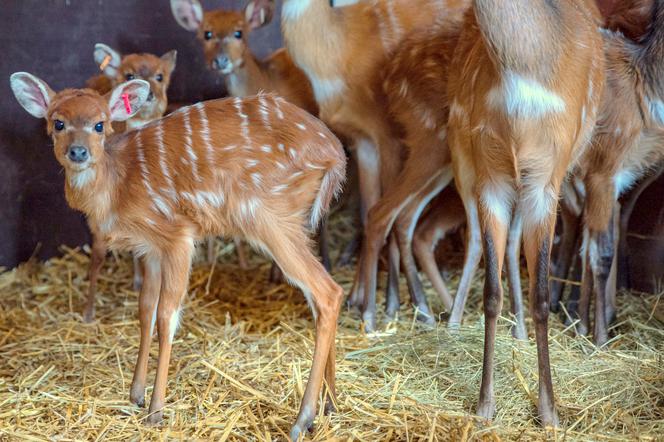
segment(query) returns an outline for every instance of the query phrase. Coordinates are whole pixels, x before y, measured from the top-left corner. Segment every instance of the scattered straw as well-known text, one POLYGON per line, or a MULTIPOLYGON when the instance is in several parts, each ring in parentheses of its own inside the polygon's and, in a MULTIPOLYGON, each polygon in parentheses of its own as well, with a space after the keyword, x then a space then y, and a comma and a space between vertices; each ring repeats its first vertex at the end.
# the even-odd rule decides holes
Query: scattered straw
MULTIPOLYGON (((82 324, 80 314, 87 285, 88 252, 65 249, 63 256, 42 264, 28 263, 0 275, 0 439, 49 440, 261 440, 285 439, 296 413, 309 372, 314 338, 311 317, 301 293, 288 286, 267 284, 269 262, 252 255, 250 271, 241 271, 235 262, 232 246, 224 246, 215 268, 198 261, 192 273, 192 287, 173 349, 164 426, 156 428, 143 424, 147 412, 128 403, 129 386, 138 349, 137 294, 132 291, 131 259, 123 255, 110 255, 100 278, 97 308, 98 320, 93 325, 82 324)), ((357 312, 342 311, 337 341, 337 369, 338 413, 317 417, 313 440, 578 440, 656 440, 664 435, 664 332, 661 295, 619 296, 619 318, 608 351, 597 351, 587 339, 574 337, 552 316, 551 355, 557 403, 562 425, 558 430, 540 430, 534 417, 537 392, 536 350, 532 339, 527 343, 515 342, 508 333, 509 319, 501 320, 496 352, 496 419, 489 424, 471 416, 478 396, 482 361, 483 322, 480 310, 481 276, 475 282, 464 327, 452 334, 443 326, 428 328, 413 321, 413 312, 403 306, 399 321, 384 325, 384 332, 372 338, 361 335, 357 312)), ((335 278, 348 290, 353 276, 351 268, 335 272, 335 278)), ((336 239, 350 231, 349 221, 343 219, 335 224, 336 239)), ((153 342, 149 383, 153 381, 157 345, 153 342)), ((435 296, 429 297, 436 312, 442 308, 435 296)), ((453 288, 459 276, 453 269, 450 284, 453 288)))

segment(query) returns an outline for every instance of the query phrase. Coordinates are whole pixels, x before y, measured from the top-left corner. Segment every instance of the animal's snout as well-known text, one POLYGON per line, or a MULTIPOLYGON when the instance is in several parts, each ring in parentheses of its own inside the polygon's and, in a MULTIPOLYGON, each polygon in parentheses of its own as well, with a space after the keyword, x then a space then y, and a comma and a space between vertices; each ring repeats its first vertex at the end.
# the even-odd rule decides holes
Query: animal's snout
POLYGON ((223 70, 229 65, 230 61, 227 55, 223 54, 219 54, 213 61, 212 64, 214 69, 223 70))
POLYGON ((152 90, 150 90, 150 91, 147 98, 148 101, 153 101, 154 99, 154 94, 152 90))
POLYGON ((69 159, 73 162, 78 163, 82 163, 88 160, 89 156, 89 152, 87 148, 83 146, 77 145, 73 145, 69 147, 67 155, 69 159))

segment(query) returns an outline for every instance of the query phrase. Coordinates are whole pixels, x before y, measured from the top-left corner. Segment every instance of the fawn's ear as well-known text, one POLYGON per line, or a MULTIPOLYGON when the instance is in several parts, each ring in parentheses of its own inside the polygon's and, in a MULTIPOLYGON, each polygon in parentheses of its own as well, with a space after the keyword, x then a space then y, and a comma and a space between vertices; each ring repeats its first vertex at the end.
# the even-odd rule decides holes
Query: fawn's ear
POLYGON ((37 118, 42 118, 46 117, 49 105, 51 100, 55 94, 51 88, 42 80, 26 72, 18 72, 10 75, 10 85, 17 100, 26 111, 37 118))
POLYGON ((176 64, 177 52, 176 50, 171 50, 160 57, 161 60, 167 72, 164 72, 170 75, 175 68, 176 64))
POLYGON ((100 43, 96 43, 93 56, 101 71, 109 78, 114 78, 117 74, 121 64, 122 55, 107 45, 100 43))
POLYGON ((174 17, 180 26, 189 31, 196 32, 199 28, 203 19, 203 9, 198 0, 171 0, 170 3, 172 12, 174 17))
POLYGON ((270 22, 274 14, 275 4, 273 0, 251 0, 246 6, 244 12, 245 20, 251 30, 264 26, 270 22))
POLYGON ((330 0, 330 3, 333 8, 346 6, 351 5, 352 5, 359 2, 359 0, 330 0))
POLYGON ((147 99, 150 90, 150 86, 148 82, 143 80, 132 80, 121 84, 113 89, 108 100, 110 111, 110 117, 111 121, 124 121, 135 115, 140 109, 147 99))

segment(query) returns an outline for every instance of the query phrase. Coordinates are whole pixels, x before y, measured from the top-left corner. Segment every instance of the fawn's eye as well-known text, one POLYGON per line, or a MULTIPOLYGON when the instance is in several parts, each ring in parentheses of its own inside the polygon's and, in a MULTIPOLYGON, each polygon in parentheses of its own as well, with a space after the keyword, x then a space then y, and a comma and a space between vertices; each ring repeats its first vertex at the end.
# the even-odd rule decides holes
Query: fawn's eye
POLYGON ((64 122, 63 122, 59 120, 55 120, 54 123, 54 129, 57 131, 61 131, 63 130, 65 126, 64 122))
POLYGON ((128 81, 132 81, 131 80, 135 79, 135 78, 134 74, 130 73, 128 73, 125 75, 125 79, 128 81))
POLYGON ((204 36, 205 40, 209 40, 212 39, 213 35, 212 31, 206 31, 204 34, 204 36))
POLYGON ((102 133, 104 129, 104 125, 103 122, 98 122, 94 127, 95 131, 99 133, 102 133))
POLYGON ((237 39, 241 39, 243 35, 243 34, 241 30, 237 30, 236 32, 235 30, 234 37, 237 39))
POLYGON ((156 79, 158 82, 162 82, 163 80, 163 74, 158 74, 156 75, 156 79))

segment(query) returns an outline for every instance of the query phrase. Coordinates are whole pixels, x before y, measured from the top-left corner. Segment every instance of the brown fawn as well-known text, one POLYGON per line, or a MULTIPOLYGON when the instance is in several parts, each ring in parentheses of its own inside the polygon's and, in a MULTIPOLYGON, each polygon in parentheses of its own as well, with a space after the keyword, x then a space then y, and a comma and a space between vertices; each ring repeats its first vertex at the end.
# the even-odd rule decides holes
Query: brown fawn
POLYGON ((614 306, 609 292, 613 290, 608 283, 615 252, 615 224, 618 208, 616 199, 641 178, 650 174, 664 159, 664 0, 655 0, 648 32, 636 44, 621 34, 608 31, 603 32, 607 83, 603 94, 600 114, 591 147, 582 160, 580 168, 585 190, 584 227, 584 252, 583 283, 579 309, 580 323, 576 329, 583 335, 589 330, 589 306, 592 292, 595 304, 594 342, 601 347, 608 339, 607 324, 614 316, 614 306))
MULTIPOLYGON (((249 47, 248 39, 251 32, 270 23, 274 11, 266 5, 257 8, 250 2, 245 8, 243 13, 221 9, 205 12, 198 0, 171 0, 170 4, 173 15, 180 26, 191 32, 195 32, 202 46, 207 64, 211 69, 222 74, 229 94, 236 97, 242 97, 263 92, 274 92, 315 116, 318 116, 318 108, 308 79, 294 63, 286 50, 282 48, 274 52, 264 60, 258 60, 249 47)), ((330 265, 325 222, 320 227, 320 250, 324 265, 329 271, 330 265)), ((240 267, 247 268, 246 261, 241 243, 235 240, 240 260, 240 267)), ((208 251, 209 255, 213 249, 209 241, 208 251)))
POLYGON ((572 2, 568 0, 473 0, 473 10, 468 14, 450 71, 449 86, 450 112, 448 136, 457 186, 466 210, 468 228, 481 232, 486 271, 484 291, 485 330, 483 372, 477 414, 491 419, 495 411, 493 380, 494 345, 498 318, 502 307, 501 274, 510 224, 521 223, 530 284, 530 307, 535 324, 539 375, 539 416, 543 425, 557 425, 548 349, 548 316, 549 312, 548 275, 551 248, 559 190, 569 168, 589 143, 595 123, 603 84, 603 58, 601 37, 597 29, 599 12, 593 0, 572 2))
MULTIPOLYGON (((150 88, 147 102, 139 112, 131 118, 116 125, 116 130, 131 130, 142 126, 162 117, 168 105, 167 92, 172 73, 175 68, 177 54, 175 50, 170 51, 160 57, 147 53, 137 53, 124 56, 105 44, 97 43, 93 54, 95 62, 100 66, 102 73, 88 80, 87 86, 103 95, 110 92, 114 87, 128 80, 135 79, 141 79, 149 82, 150 88)), ((98 230, 90 225, 92 236, 92 245, 89 275, 89 286, 87 299, 83 314, 84 322, 92 322, 95 318, 95 299, 98 276, 105 260, 107 246, 98 230)), ((138 259, 134 257, 134 289, 139 291, 142 281, 142 271, 138 259)))
MULTIPOLYGON (((385 111, 385 96, 382 90, 383 72, 392 52, 407 35, 416 29, 423 29, 436 24, 453 26, 460 21, 470 0, 406 0, 362 2, 334 9, 329 0, 284 0, 281 15, 282 30, 286 47, 296 63, 305 73, 311 82, 316 100, 320 108, 320 116, 334 131, 350 141, 350 149, 358 164, 363 226, 367 226, 366 213, 378 200, 382 192, 394 185, 401 165, 402 145, 393 133, 391 123, 385 111)), ((358 273, 350 299, 352 304, 362 304, 365 331, 372 331, 376 329, 375 292, 365 295, 358 273)), ((388 298, 398 301, 398 282, 394 277, 399 271, 399 252, 394 236, 390 236, 390 270, 388 298)), ((419 317, 432 320, 425 299, 416 299, 415 303, 424 314, 419 317)), ((273 4, 274 0, 253 0, 254 5, 273 4)), ((410 256, 405 259, 404 265, 411 265, 414 259, 410 256)), ((406 276, 416 273, 411 271, 406 276)))
POLYGON ((171 349, 186 291, 195 241, 207 235, 240 236, 273 257, 290 281, 302 289, 315 317, 316 335, 312 368, 297 419, 291 431, 294 440, 312 425, 316 413, 318 396, 325 377, 327 408, 333 409, 335 389, 335 332, 343 293, 311 251, 310 235, 343 183, 346 159, 340 142, 319 120, 281 98, 271 95, 208 101, 183 108, 137 130, 112 136, 111 121, 123 121, 137 113, 151 91, 148 83, 137 79, 117 86, 106 98, 89 89, 68 89, 55 94, 45 82, 27 73, 12 74, 10 84, 19 103, 33 116, 47 119, 47 132, 53 137, 55 157, 65 170, 65 195, 70 206, 85 213, 91 225, 97 226, 111 248, 133 250, 144 262, 144 280, 139 301, 141 340, 130 395, 131 402, 143 406, 151 336, 156 323, 159 340, 159 357, 148 422, 155 423, 162 419, 171 349))

